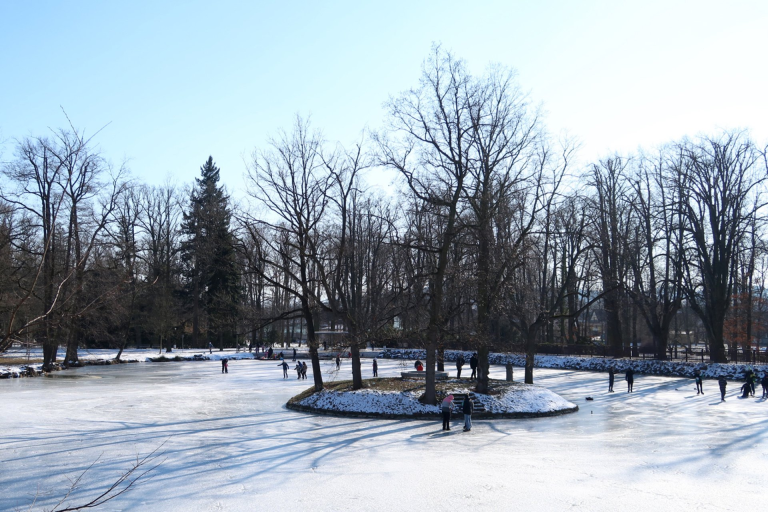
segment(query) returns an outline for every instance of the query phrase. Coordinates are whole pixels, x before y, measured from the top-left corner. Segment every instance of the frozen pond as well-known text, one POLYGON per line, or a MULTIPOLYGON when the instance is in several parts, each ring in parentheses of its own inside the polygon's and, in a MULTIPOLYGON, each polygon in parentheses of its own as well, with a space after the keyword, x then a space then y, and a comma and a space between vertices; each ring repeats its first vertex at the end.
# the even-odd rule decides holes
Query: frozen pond
MULTIPOLYGON (((580 412, 554 418, 476 421, 472 433, 462 433, 459 423, 451 432, 441 432, 439 422, 351 419, 313 416, 284 409, 287 398, 312 385, 310 380, 282 379, 282 371, 273 361, 231 361, 227 375, 221 375, 219 362, 144 363, 70 370, 51 377, 0 381, 0 490, 0 510, 27 509, 37 493, 41 494, 33 510, 50 508, 69 486, 68 481, 101 456, 83 482, 81 498, 112 482, 132 461, 163 444, 164 460, 152 479, 97 510, 190 511, 237 510, 511 510, 744 510, 763 507, 768 466, 767 403, 759 399, 736 399, 738 383, 730 383, 727 402, 720 404, 716 381, 704 381, 706 395, 696 396, 693 380, 637 375, 632 396, 618 375, 614 393, 607 393, 607 374, 536 369, 535 380, 580 406, 580 412)), ((380 376, 396 376, 402 368, 399 361, 380 360, 380 376)), ((344 361, 339 378, 351 378, 349 362, 344 361)), ((492 377, 504 378, 503 368, 493 368, 492 377)), ((364 377, 371 376, 369 359, 364 362, 364 377)), ((335 367, 330 361, 321 362, 325 371, 335 367)))

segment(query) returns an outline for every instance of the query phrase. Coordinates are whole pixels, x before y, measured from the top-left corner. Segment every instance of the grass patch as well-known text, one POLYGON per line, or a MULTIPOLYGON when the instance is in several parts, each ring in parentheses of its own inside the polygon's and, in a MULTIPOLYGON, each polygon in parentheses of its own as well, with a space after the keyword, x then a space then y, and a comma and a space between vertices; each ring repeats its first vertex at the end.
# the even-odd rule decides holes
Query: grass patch
POLYGON ((28 359, 15 357, 16 358, 6 357, 0 357, 0 365, 15 366, 25 365, 30 364, 42 364, 43 360, 40 358, 32 358, 28 359))

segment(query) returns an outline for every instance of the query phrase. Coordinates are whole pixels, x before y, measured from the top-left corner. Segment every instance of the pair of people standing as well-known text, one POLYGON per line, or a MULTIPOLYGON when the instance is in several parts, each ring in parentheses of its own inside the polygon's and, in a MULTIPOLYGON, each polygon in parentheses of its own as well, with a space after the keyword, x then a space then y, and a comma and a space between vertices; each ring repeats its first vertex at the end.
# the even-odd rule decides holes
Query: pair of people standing
POLYGON ((296 365, 295 369, 297 372, 297 379, 306 379, 307 367, 307 366, 306 362, 299 361, 296 365))
MULTIPOLYGON (((442 424, 442 430, 450 430, 451 412, 453 406, 454 396, 450 394, 441 402, 441 410, 443 423, 442 424)), ((470 431, 472 426, 471 417, 474 410, 474 405, 472 400, 468 394, 462 405, 462 410, 464 417, 464 426, 463 431, 470 431)))

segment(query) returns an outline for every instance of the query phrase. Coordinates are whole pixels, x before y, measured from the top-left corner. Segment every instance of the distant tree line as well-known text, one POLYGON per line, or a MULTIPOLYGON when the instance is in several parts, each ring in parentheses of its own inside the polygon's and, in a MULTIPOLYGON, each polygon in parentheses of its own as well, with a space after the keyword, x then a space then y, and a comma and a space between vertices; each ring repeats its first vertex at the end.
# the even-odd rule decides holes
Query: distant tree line
POLYGON ((726 362, 729 347, 747 346, 764 333, 766 254, 764 187, 768 169, 765 151, 740 130, 686 139, 632 155, 610 155, 585 167, 574 168, 575 143, 552 137, 511 70, 494 66, 481 75, 470 74, 465 63, 437 46, 425 61, 418 85, 386 102, 387 123, 380 131, 364 135, 352 148, 330 144, 301 117, 252 155, 244 180, 248 199, 236 205, 219 182, 219 169, 209 157, 191 187, 143 185, 103 159, 92 140, 71 126, 46 136, 17 139, 14 154, 2 164, 0 200, 0 350, 7 350, 15 340, 32 340, 43 347, 45 366, 57 361, 57 346, 66 346, 65 363, 77 362, 78 347, 182 344, 189 347, 263 345, 290 339, 307 340, 317 390, 323 386, 318 357, 320 323, 343 326, 343 346, 351 348, 354 386, 361 387, 360 348, 373 341, 427 348, 427 402, 435 402, 434 371, 444 367, 443 351, 450 347, 478 350, 480 365, 478 391, 488 390, 489 351, 516 349, 526 352, 525 382, 533 382, 533 357, 540 345, 590 344, 589 311, 602 310, 609 353, 619 356, 638 352, 638 325, 651 335, 656 358, 665 359, 674 320, 684 308, 696 314, 713 362, 726 362), (391 196, 365 186, 365 174, 383 169, 395 170, 402 186, 391 196))

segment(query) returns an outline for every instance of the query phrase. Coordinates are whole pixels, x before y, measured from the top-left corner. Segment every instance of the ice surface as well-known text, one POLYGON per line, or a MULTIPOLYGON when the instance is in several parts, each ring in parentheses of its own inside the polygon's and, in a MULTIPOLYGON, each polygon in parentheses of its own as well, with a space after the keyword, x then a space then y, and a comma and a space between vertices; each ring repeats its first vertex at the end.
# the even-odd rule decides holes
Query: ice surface
MULTIPOLYGON (((217 510, 445 510, 465 508, 469 510, 745 510, 761 506, 765 491, 768 404, 759 399, 736 399, 737 384, 730 383, 728 401, 721 404, 716 387, 705 380, 705 395, 697 397, 692 379, 636 375, 634 394, 627 394, 618 375, 614 393, 607 393, 607 374, 561 370, 535 370, 535 381, 580 406, 580 412, 551 418, 475 421, 472 433, 440 431, 440 421, 353 419, 311 415, 285 409, 286 400, 311 385, 311 380, 283 379, 281 369, 272 361, 235 360, 225 376, 218 361, 150 363, 74 369, 44 377, 0 381, 0 510, 26 509, 38 491, 37 511, 49 506, 68 489, 68 481, 101 455, 101 460, 86 477, 80 496, 91 495, 115 478, 136 458, 163 444, 164 460, 153 479, 98 510, 212 511, 217 510)), ((327 379, 349 379, 352 373, 346 360, 338 374, 332 361, 321 362, 327 379)), ((396 376, 403 367, 401 361, 379 360, 379 376, 396 376)), ((504 378, 504 367, 492 367, 492 377, 504 378)), ((364 361, 364 377, 372 375, 370 361, 364 361)))

